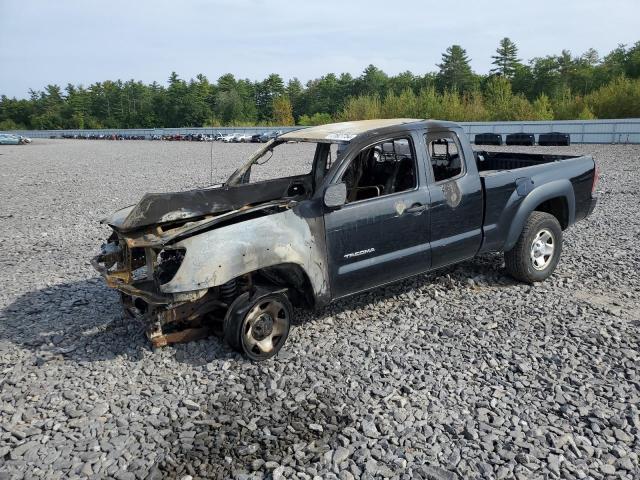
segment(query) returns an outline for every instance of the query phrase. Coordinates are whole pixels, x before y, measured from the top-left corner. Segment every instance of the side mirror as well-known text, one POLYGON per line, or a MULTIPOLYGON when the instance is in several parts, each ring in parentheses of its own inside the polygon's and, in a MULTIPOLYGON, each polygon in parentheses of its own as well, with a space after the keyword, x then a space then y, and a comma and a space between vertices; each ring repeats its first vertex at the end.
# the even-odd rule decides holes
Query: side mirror
POLYGON ((335 209, 341 207, 346 203, 347 197, 347 192, 346 185, 343 181, 342 183, 334 184, 328 186, 325 191, 324 196, 324 202, 325 206, 331 209, 335 209))

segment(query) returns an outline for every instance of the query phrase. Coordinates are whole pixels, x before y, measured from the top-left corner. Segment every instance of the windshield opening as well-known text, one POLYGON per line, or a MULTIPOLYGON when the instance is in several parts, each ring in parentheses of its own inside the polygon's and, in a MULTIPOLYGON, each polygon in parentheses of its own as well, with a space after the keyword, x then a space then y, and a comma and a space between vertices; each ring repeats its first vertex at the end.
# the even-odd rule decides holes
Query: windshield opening
POLYGON ((274 144, 267 149, 262 155, 255 159, 251 166, 249 178, 244 183, 257 183, 282 178, 310 175, 312 171, 313 164, 316 147, 316 143, 300 142, 287 142, 274 144))

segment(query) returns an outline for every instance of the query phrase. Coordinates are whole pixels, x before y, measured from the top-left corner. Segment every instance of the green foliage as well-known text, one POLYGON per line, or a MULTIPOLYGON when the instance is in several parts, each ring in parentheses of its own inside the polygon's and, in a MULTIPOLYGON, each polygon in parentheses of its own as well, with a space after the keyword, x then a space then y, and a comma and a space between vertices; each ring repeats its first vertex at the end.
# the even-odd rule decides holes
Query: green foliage
POLYGON ((417 109, 417 98, 413 91, 408 87, 397 96, 392 89, 387 94, 381 106, 381 116, 385 118, 410 118, 414 116, 417 109))
POLYGON ((518 49, 515 43, 507 37, 503 37, 500 41, 495 55, 491 57, 493 60, 492 64, 496 66, 495 68, 491 69, 491 73, 497 73, 511 79, 515 73, 517 68, 520 64, 520 59, 517 58, 518 49))
POLYGON ((5 129, 122 128, 280 124, 296 122, 302 125, 324 124, 339 119, 349 120, 383 117, 438 118, 462 121, 481 120, 532 120, 629 117, 640 117, 640 41, 631 46, 620 45, 602 58, 593 48, 576 57, 564 49, 560 54, 535 58, 523 65, 517 57, 517 46, 509 39, 503 37, 493 58, 493 74, 481 76, 472 72, 466 52, 460 45, 450 46, 443 55, 438 71, 419 75, 406 71, 392 77, 371 64, 359 75, 329 73, 304 84, 295 78, 286 82, 275 72, 260 82, 236 78, 229 72, 212 83, 202 74, 187 81, 172 72, 165 85, 135 81, 109 80, 88 85, 47 86, 41 91, 29 91, 29 99, 0 97, 0 125, 5 129))
POLYGON ((204 122, 203 127, 220 127, 222 126, 222 122, 217 118, 213 117, 204 122))
POLYGON ((285 94, 285 89, 284 82, 278 74, 270 74, 264 81, 255 83, 253 87, 257 112, 257 117, 258 121, 267 121, 272 118, 272 115, 274 111, 274 100, 285 94))
POLYGON ((302 126, 311 126, 327 124, 333 122, 333 118, 329 114, 325 113, 315 113, 310 116, 306 115, 302 115, 299 119, 298 124, 302 126))
POLYGON ((523 120, 532 120, 537 119, 534 107, 531 104, 522 94, 513 94, 511 84, 507 78, 502 76, 495 76, 487 82, 485 89, 485 105, 489 113, 489 119, 498 121, 523 120))
POLYGON ((359 91, 365 94, 375 94, 382 95, 387 88, 388 80, 388 76, 381 70, 373 65, 370 64, 364 71, 362 76, 357 80, 356 85, 359 91))
POLYGON ((533 102, 533 111, 535 120, 554 120, 554 114, 551 102, 548 96, 543 93, 533 102))
POLYGON ((466 51, 460 45, 452 45, 446 49, 446 52, 442 54, 442 63, 438 64, 439 70, 438 77, 439 85, 442 90, 449 89, 456 90, 462 92, 470 90, 477 86, 477 79, 471 69, 466 51))
POLYGON ((466 95, 460 95, 455 91, 446 91, 440 94, 433 86, 421 90, 417 96, 411 89, 405 89, 399 96, 390 90, 382 100, 376 95, 364 95, 351 98, 339 116, 340 120, 348 120, 380 118, 394 118, 398 117, 411 118, 435 118, 460 121, 482 119, 488 118, 480 94, 474 93, 466 95))
POLYGON ((358 120, 373 119, 380 118, 382 114, 381 102, 378 94, 374 94, 370 95, 364 95, 356 97, 350 97, 347 101, 345 106, 338 118, 342 121, 358 120))
POLYGON ((280 95, 272 100, 272 108, 273 112, 272 116, 272 120, 275 125, 290 126, 295 124, 293 116, 293 112, 291 103, 288 97, 284 95, 280 95))
POLYGON ((485 84, 485 101, 490 113, 490 120, 512 120, 513 111, 512 113, 513 94, 511 84, 505 77, 498 76, 494 76, 485 84))
POLYGON ((291 102, 294 118, 298 118, 304 114, 304 89, 301 82, 297 78, 293 78, 287 83, 286 90, 286 94, 289 98, 291 102))
POLYGON ((594 119, 596 118, 594 114, 591 111, 588 106, 584 105, 579 114, 578 112, 577 119, 580 120, 589 120, 594 119))
POLYGON ((0 122, 0 131, 9 130, 17 130, 22 129, 25 127, 18 124, 11 119, 6 119, 1 121, 0 122))
POLYGON ((640 79, 631 79, 620 76, 612 82, 591 93, 585 97, 584 102, 591 112, 598 118, 640 117, 640 79))

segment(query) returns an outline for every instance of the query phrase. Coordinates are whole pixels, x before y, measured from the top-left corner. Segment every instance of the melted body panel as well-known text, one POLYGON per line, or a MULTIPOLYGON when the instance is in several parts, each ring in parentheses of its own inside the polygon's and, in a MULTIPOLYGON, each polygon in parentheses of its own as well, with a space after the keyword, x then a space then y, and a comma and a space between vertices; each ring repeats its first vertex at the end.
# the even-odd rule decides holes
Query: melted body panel
POLYGON ((173 247, 186 249, 186 256, 177 273, 171 281, 161 286, 162 292, 171 293, 203 289, 221 285, 239 276, 267 267, 284 264, 294 264, 299 266, 307 273, 313 289, 314 297, 325 298, 329 290, 327 270, 322 238, 318 240, 307 219, 298 214, 299 210, 294 209, 215 229, 178 241, 173 247))
POLYGON ((303 181, 303 178, 289 177, 251 184, 244 184, 229 186, 225 185, 214 188, 191 190, 182 192, 152 193, 145 194, 138 204, 119 211, 105 222, 121 231, 130 231, 154 225, 163 224, 215 214, 237 210, 247 205, 253 205, 289 197, 289 192, 292 185, 296 180, 303 181))

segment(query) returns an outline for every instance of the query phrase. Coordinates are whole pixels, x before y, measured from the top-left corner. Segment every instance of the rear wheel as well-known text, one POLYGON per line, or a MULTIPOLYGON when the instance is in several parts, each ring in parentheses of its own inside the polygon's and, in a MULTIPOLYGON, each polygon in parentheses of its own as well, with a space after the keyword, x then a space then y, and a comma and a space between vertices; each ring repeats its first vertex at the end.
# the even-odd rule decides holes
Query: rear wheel
POLYGON ((257 361, 267 360, 277 354, 287 340, 292 318, 292 305, 283 293, 271 293, 255 298, 250 297, 248 292, 239 296, 230 306, 224 321, 224 333, 225 339, 230 346, 242 353, 252 360, 257 361))
POLYGON ((505 253, 505 263, 506 269, 511 276, 523 282, 532 283, 543 281, 551 275, 557 266, 562 249, 562 229, 557 219, 549 213, 534 211, 530 215, 515 246, 509 251, 505 253))

